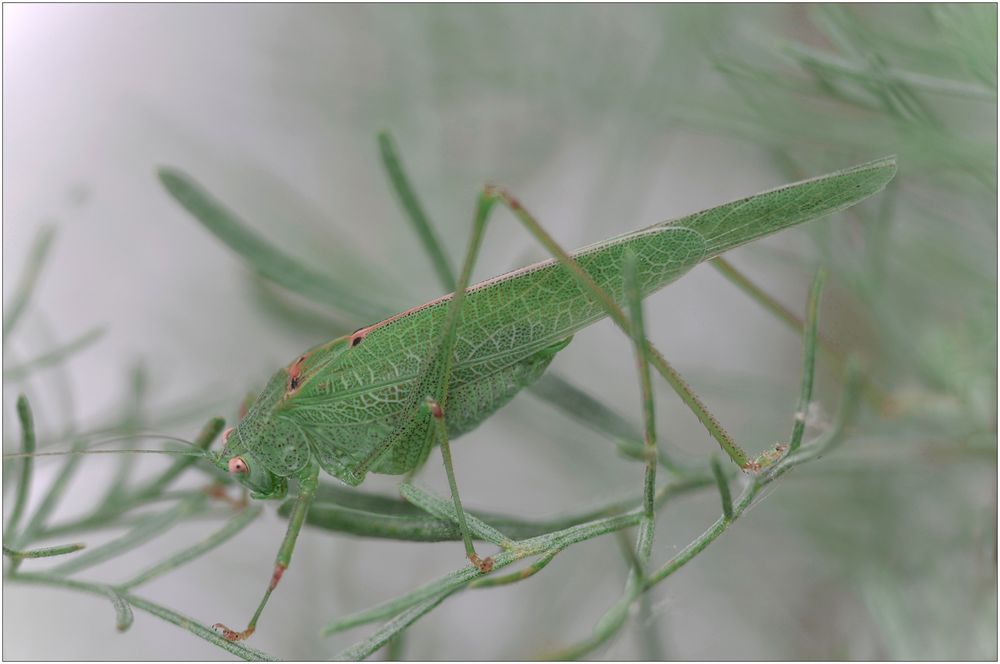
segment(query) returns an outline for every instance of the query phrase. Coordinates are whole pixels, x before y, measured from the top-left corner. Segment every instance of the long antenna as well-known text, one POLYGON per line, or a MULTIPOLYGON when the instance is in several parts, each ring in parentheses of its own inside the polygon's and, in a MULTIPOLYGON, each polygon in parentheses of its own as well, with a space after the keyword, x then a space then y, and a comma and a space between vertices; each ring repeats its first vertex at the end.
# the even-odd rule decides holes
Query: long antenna
POLYGON ((212 456, 210 452, 198 449, 192 450, 165 450, 121 449, 119 450, 74 450, 43 452, 27 452, 7 453, 3 454, 3 459, 12 459, 30 457, 103 454, 158 454, 178 456, 212 456))

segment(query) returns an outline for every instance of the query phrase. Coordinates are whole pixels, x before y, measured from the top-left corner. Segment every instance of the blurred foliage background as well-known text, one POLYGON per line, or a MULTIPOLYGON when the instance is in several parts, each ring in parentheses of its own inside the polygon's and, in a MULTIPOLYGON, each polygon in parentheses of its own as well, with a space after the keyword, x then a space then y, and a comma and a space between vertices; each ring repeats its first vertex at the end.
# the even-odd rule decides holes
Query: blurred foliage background
MULTIPOLYGON (((803 177, 896 153, 900 174, 884 194, 847 213, 737 250, 730 259, 793 311, 802 311, 810 275, 820 262, 831 270, 820 321, 823 333, 860 354, 892 405, 867 409, 838 453, 790 475, 724 537, 653 593, 649 621, 634 623, 596 656, 612 659, 995 659, 997 655, 997 134, 997 5, 923 5, 397 6, 357 5, 4 5, 4 323, 40 227, 56 227, 50 256, 15 334, 4 337, 4 450, 17 449, 16 394, 28 394, 43 447, 106 426, 152 429, 191 438, 208 415, 233 416, 242 397, 304 348, 370 322, 345 320, 263 282, 168 198, 153 175, 157 164, 181 166, 279 247, 379 303, 400 310, 440 294, 433 270, 404 219, 380 168, 375 132, 392 130, 418 192, 456 263, 467 240, 475 195, 486 181, 508 185, 565 246, 579 246, 803 177), (30 363, 69 342, 80 346, 65 362, 30 363)), ((788 436, 797 393, 801 340, 705 265, 646 302, 648 333, 749 451, 760 451, 788 436)), ((636 492, 643 466, 616 453, 614 444, 526 393, 454 448, 466 505, 535 518, 573 511, 636 492)), ((528 583, 453 597, 409 631, 401 655, 425 659, 534 657, 583 637, 619 594, 629 567, 614 536, 575 546, 528 583)), ((250 644, 288 659, 329 658, 371 628, 320 640, 319 626, 414 587, 462 564, 460 546, 359 539, 306 528, 293 563, 250 644)), ((144 613, 126 634, 116 635, 104 598, 5 582, 2 655, 9 659, 216 658, 220 650, 144 613)), ((269 505, 265 515, 233 541, 148 586, 147 595, 206 624, 244 620, 266 580, 284 525, 269 505)), ((581 333, 551 366, 639 425, 639 391, 628 341, 606 322, 581 333)), ((707 491, 660 514, 653 561, 662 563, 715 520, 719 497, 707 491)), ((214 530, 219 521, 197 518, 93 570, 95 580, 119 580, 214 530)), ((661 381, 657 384, 660 441, 694 461, 714 444, 661 381)), ((544 256, 514 223, 493 224, 475 277, 484 278, 544 256)), ((123 479, 116 460, 85 459, 55 517, 70 518, 123 479)), ((835 408, 839 386, 828 365, 820 364, 818 430, 835 408)), ((444 493, 444 473, 433 456, 421 480, 444 493)), ((60 466, 38 461, 35 502, 60 466)), ((127 469, 128 477, 148 475, 167 461, 143 459, 127 469)), ((398 479, 377 476, 365 487, 394 494, 398 479)), ((15 465, 4 461, 4 497, 10 502, 15 465)), ((97 529, 82 539, 92 546, 116 534, 97 529)))

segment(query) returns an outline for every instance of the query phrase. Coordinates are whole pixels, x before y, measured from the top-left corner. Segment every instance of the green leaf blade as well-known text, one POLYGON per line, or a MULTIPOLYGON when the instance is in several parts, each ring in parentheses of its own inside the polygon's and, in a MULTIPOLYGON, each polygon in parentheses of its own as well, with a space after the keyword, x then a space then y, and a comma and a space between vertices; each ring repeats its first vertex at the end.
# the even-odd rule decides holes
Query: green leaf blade
POLYGON ((377 321, 392 313, 368 300, 356 296, 332 277, 309 268, 294 258, 282 252, 249 227, 233 212, 216 199, 191 177, 178 169, 161 166, 157 172, 159 179, 170 195, 210 232, 240 256, 256 271, 270 280, 313 301, 330 307, 363 321, 377 321))

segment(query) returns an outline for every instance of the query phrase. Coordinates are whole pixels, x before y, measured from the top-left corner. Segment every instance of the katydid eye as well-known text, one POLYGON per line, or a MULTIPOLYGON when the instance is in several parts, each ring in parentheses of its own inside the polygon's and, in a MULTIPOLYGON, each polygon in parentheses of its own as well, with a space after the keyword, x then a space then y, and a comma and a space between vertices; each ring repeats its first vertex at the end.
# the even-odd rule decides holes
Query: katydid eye
POLYGON ((230 474, 249 474, 249 468, 245 462, 240 456, 231 458, 228 462, 228 470, 230 474))

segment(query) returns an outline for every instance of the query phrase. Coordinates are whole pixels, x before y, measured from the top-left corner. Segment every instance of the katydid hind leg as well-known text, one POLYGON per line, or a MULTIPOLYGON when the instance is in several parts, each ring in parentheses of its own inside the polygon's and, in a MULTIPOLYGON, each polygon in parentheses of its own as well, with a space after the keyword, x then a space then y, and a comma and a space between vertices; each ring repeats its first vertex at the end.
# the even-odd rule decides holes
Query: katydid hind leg
MULTIPOLYGON (((604 287, 554 240, 514 196, 501 187, 487 185, 480 197, 480 209, 483 213, 483 225, 493 205, 498 202, 507 207, 533 237, 549 251, 551 255, 565 267, 577 282, 627 336, 632 337, 630 321, 611 293, 604 287)), ((753 465, 743 450, 733 439, 681 376, 653 345, 646 340, 645 346, 650 362, 668 383, 732 460, 744 470, 753 470, 753 465)), ((692 256, 690 263, 684 266, 684 270, 689 269, 705 258, 704 254, 692 256)), ((692 237, 700 235, 689 230, 687 234, 692 237)))
POLYGON ((278 585, 285 571, 289 566, 296 542, 317 489, 319 468, 315 463, 311 463, 298 475, 298 495, 289 519, 287 530, 277 555, 273 572, 261 601, 246 628, 242 631, 236 631, 220 623, 215 623, 214 628, 221 630, 226 640, 239 641, 248 638, 254 633, 258 621, 272 593, 278 585))

